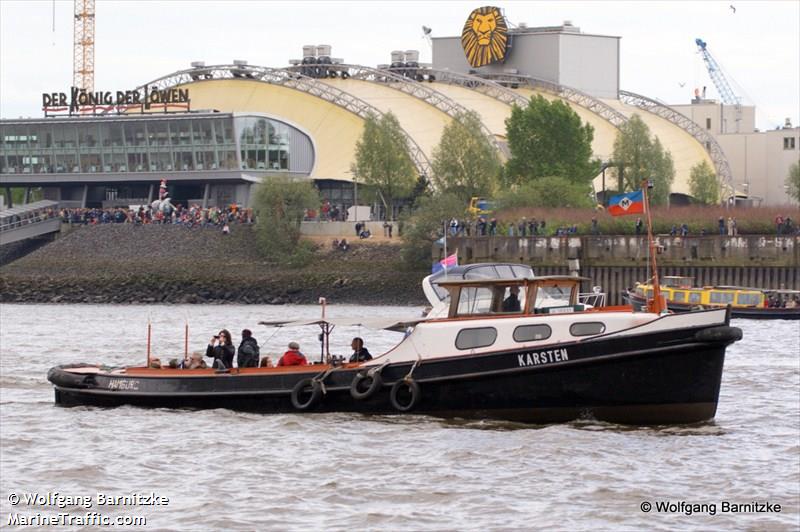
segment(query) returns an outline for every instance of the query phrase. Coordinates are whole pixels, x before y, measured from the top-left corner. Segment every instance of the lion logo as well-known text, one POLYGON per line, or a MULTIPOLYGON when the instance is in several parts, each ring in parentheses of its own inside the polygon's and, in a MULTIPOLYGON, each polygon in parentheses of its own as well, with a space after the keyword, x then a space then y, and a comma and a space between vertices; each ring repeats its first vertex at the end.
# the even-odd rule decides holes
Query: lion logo
POLYGON ((461 38, 462 46, 469 64, 474 67, 479 67, 505 59, 508 39, 508 28, 504 18, 498 7, 486 6, 472 11, 464 25, 461 38))

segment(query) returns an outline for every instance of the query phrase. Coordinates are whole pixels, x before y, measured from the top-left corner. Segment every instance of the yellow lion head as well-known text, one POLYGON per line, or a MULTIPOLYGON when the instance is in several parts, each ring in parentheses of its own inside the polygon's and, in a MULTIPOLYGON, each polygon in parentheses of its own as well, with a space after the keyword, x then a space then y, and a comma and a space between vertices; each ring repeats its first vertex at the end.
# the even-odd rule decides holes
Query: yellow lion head
POLYGON ((472 11, 464 25, 461 38, 463 50, 470 65, 474 67, 480 67, 495 62, 504 60, 507 48, 508 34, 508 29, 504 18, 498 7, 486 6, 472 11))

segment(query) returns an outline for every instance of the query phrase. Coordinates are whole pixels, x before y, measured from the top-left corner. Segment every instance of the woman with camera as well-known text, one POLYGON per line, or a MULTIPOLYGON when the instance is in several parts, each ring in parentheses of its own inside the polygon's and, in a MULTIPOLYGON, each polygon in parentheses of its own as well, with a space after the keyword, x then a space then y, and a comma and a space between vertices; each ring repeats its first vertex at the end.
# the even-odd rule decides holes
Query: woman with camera
POLYGON ((235 353, 235 348, 232 342, 231 336, 228 330, 222 329, 219 334, 211 338, 205 355, 214 359, 212 367, 216 369, 229 369, 233 367, 233 360, 235 353))

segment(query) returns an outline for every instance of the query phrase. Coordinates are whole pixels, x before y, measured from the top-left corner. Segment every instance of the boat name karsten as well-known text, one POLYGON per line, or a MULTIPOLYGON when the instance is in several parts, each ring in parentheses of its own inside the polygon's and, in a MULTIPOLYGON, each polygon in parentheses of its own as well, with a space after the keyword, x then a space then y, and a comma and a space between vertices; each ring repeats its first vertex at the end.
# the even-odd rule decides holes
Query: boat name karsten
POLYGON ((538 365, 569 360, 568 356, 567 349, 563 348, 562 349, 548 350, 546 351, 525 353, 517 355, 518 361, 520 367, 538 365))

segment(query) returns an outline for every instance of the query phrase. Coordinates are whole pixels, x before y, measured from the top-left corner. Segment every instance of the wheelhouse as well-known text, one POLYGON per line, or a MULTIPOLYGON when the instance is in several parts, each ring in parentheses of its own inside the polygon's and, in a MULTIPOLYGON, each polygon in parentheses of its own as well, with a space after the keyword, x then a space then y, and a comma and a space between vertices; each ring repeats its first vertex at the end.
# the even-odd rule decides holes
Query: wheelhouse
POLYGON ((450 297, 449 318, 480 317, 499 315, 520 315, 565 313, 583 311, 587 306, 578 302, 580 282, 590 280, 582 277, 562 276, 547 276, 530 279, 519 278, 497 279, 461 279, 440 281, 439 285, 448 291, 450 297))

